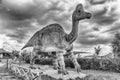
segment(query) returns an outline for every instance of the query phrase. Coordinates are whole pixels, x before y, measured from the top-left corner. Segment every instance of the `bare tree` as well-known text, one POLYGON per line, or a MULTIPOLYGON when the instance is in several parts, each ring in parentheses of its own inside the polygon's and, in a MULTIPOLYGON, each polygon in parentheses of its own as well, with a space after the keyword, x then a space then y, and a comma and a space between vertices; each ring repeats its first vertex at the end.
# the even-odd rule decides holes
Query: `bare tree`
POLYGON ((114 58, 118 58, 120 55, 120 33, 116 33, 112 42, 112 46, 114 55, 114 58))

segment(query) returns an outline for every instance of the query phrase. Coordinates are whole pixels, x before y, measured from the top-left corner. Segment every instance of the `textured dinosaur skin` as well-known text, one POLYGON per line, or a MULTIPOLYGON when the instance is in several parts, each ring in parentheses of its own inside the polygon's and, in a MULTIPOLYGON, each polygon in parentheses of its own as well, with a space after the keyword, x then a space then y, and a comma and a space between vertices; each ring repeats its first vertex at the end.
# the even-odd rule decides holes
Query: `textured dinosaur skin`
POLYGON ((65 36, 66 34, 62 27, 58 24, 56 23, 52 24, 51 24, 36 32, 28 42, 22 49, 24 49, 24 48, 32 46, 37 45, 41 46, 41 51, 45 52, 52 51, 56 51, 56 47, 59 47, 57 48, 62 50, 66 48, 70 45, 69 42, 66 41, 65 36))
POLYGON ((22 49, 26 48, 27 47, 33 46, 34 47, 33 49, 33 53, 32 55, 33 57, 31 61, 32 62, 31 64, 35 62, 33 62, 34 60, 34 56, 39 52, 37 51, 45 52, 49 52, 54 51, 56 52, 56 56, 55 61, 57 65, 58 67, 59 65, 59 71, 57 71, 63 74, 67 74, 67 72, 65 68, 65 66, 63 54, 65 54, 66 51, 70 54, 71 60, 74 64, 75 66, 75 70, 76 68, 77 72, 80 72, 81 70, 80 66, 77 61, 72 51, 73 47, 73 44, 72 44, 76 39, 78 35, 78 25, 80 20, 89 19, 90 19, 91 15, 91 13, 86 12, 83 10, 83 6, 82 4, 78 4, 76 7, 75 11, 73 12, 72 19, 73 24, 72 25, 72 30, 69 34, 65 33, 64 29, 60 26, 62 25, 56 23, 52 24, 51 24, 36 32, 31 38, 28 42, 22 49))

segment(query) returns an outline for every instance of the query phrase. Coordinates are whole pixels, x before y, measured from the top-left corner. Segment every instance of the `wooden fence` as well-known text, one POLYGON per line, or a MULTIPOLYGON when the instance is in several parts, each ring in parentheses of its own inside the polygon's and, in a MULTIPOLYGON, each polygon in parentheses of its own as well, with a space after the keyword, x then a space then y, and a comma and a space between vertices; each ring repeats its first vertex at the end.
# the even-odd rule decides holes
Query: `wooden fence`
POLYGON ((25 67, 15 64, 11 64, 9 67, 9 70, 15 74, 15 76, 16 76, 23 79, 24 80, 43 80, 41 78, 42 72, 41 72, 36 69, 35 70, 25 67))

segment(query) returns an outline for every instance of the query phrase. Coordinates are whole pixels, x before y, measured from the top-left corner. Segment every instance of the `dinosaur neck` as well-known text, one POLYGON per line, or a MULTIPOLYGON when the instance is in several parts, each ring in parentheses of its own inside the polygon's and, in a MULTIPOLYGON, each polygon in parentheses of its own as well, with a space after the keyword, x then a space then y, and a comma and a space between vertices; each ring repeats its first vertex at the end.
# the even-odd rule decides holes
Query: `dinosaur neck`
POLYGON ((73 20, 72 27, 72 29, 70 33, 66 36, 66 40, 70 43, 71 43, 76 40, 76 39, 78 35, 78 27, 79 21, 77 21, 73 20))

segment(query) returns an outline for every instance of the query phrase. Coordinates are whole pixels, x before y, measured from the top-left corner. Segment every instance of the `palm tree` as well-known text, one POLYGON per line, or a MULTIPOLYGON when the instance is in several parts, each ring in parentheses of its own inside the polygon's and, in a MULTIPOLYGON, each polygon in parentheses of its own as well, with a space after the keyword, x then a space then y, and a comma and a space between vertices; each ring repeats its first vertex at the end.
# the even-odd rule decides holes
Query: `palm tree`
POLYGON ((98 56, 100 54, 101 48, 99 45, 98 47, 94 47, 95 51, 95 54, 98 56))

